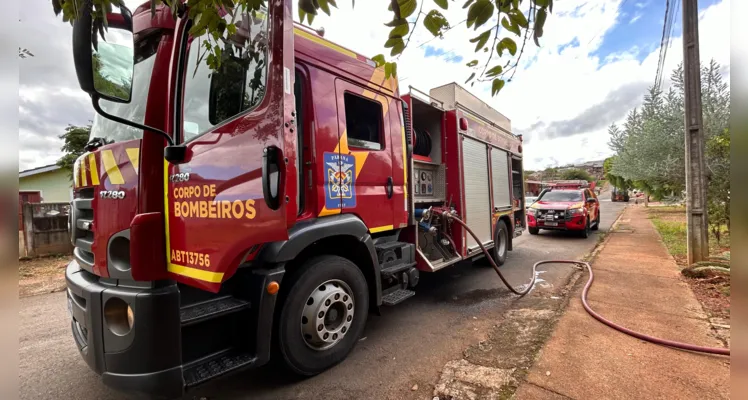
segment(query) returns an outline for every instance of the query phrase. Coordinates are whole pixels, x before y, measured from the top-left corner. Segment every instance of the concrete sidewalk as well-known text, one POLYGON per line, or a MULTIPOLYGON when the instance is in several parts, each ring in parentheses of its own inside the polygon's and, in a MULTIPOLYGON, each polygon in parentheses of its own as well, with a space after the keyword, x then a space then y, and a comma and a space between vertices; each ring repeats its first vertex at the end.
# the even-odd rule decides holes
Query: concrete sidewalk
MULTIPOLYGON (((730 363, 728 357, 697 354, 656 345, 628 336, 602 324, 586 313, 579 299, 582 288, 588 277, 586 273, 578 283, 568 307, 526 378, 515 394, 516 399, 723 399, 730 398, 730 363)), ((657 337, 717 348, 723 345, 713 336, 708 319, 689 287, 680 277, 679 269, 668 253, 652 223, 648 220, 646 210, 640 206, 628 206, 619 223, 592 264, 595 280, 588 296, 591 307, 606 318, 634 330, 657 337)))

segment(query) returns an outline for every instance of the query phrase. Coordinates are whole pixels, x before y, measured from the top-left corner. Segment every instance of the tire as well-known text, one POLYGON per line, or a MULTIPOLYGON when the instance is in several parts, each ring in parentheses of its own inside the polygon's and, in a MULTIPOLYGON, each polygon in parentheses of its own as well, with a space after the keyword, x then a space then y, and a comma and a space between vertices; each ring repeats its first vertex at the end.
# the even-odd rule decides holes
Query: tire
POLYGON ((585 227, 586 228, 579 232, 579 235, 583 238, 588 238, 590 234, 590 224, 589 219, 586 223, 585 227))
POLYGON ((539 234, 539 231, 540 229, 536 227, 528 227, 528 230, 531 235, 535 235, 539 234))
POLYGON ((313 258, 305 263, 289 277, 290 282, 283 282, 282 309, 278 316, 277 335, 277 349, 286 367, 293 373, 303 376, 314 376, 336 365, 345 359, 354 347, 363 331, 369 309, 369 296, 367 282, 361 270, 349 260, 341 257, 328 255, 313 258), (311 325, 322 326, 322 331, 311 325), (320 312, 324 317, 319 319, 320 312), (332 315, 333 321, 327 318, 332 315), (324 338, 323 333, 329 334, 324 338))
POLYGON ((505 222, 500 219, 497 224, 497 227, 494 239, 493 258, 497 265, 499 266, 503 265, 506 261, 508 252, 509 240, 509 232, 505 222))
POLYGON ((591 230, 595 231, 599 230, 600 220, 600 212, 598 210, 596 221, 595 219, 595 224, 592 228, 591 226, 591 230))

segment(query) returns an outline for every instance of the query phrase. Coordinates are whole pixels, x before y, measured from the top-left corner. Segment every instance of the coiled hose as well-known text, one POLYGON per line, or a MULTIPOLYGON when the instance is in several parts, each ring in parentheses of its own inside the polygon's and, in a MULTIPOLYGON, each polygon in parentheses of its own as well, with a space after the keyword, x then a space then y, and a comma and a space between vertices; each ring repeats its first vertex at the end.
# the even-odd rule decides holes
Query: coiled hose
POLYGON ((667 346, 684 350, 721 355, 730 355, 730 349, 699 346, 691 344, 678 342, 654 337, 637 332, 617 324, 603 317, 592 309, 587 300, 587 295, 595 276, 589 263, 581 261, 569 260, 547 260, 536 262, 532 268, 532 277, 530 283, 522 290, 515 289, 506 279, 503 275, 488 251, 484 247, 479 239, 469 227, 461 220, 454 215, 449 213, 443 213, 444 217, 451 219, 463 227, 475 240, 479 245, 485 256, 504 284, 510 291, 520 296, 527 294, 535 284, 536 278, 536 270, 539 265, 546 264, 572 264, 585 267, 589 274, 589 278, 583 290, 581 297, 582 304, 584 308, 592 317, 606 325, 623 333, 651 343, 667 346))

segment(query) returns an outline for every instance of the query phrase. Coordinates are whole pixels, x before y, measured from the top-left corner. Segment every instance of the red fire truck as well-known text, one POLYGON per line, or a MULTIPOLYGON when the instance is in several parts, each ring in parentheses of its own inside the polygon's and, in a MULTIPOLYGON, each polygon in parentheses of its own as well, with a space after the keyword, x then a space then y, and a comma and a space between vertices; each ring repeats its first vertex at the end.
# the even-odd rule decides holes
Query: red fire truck
POLYGON ((233 10, 238 29, 222 46, 222 66, 212 71, 200 54, 206 39, 203 31, 191 37, 189 10, 182 6, 175 20, 169 9, 159 6, 152 18, 149 2, 134 10, 109 15, 107 36, 92 46, 92 17, 84 10, 73 27, 75 65, 81 88, 91 95, 96 115, 86 153, 75 162, 74 198, 69 226, 74 247, 74 259, 66 269, 67 297, 73 336, 84 360, 110 387, 154 395, 177 396, 197 385, 238 370, 259 366, 276 357, 297 375, 315 375, 342 361, 357 343, 370 311, 401 302, 414 295, 420 272, 433 272, 480 254, 479 244, 447 216, 455 215, 466 221, 499 263, 504 263, 514 238, 525 230, 521 138, 511 133, 510 120, 454 83, 438 87, 425 94, 412 89, 401 95, 396 79, 386 77, 372 60, 329 41, 311 29, 292 22, 291 0, 282 0, 255 11, 233 10))

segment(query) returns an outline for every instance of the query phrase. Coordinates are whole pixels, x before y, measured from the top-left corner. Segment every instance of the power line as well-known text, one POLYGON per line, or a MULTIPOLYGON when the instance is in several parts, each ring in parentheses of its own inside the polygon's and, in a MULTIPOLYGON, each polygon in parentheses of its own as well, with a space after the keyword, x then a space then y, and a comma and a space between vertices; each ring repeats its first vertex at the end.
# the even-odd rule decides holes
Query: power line
POLYGON ((673 5, 670 0, 666 0, 666 5, 664 21, 659 55, 658 59, 658 63, 655 80, 655 87, 659 90, 662 83, 663 72, 668 49, 670 47, 672 39, 673 24, 680 0, 675 0, 673 5))
POLYGON ((665 16, 664 19, 660 46, 658 58, 658 63, 656 72, 655 83, 655 87, 659 87, 659 83, 661 75, 661 71, 663 58, 663 50, 665 47, 665 39, 667 31, 667 22, 669 15, 670 5, 670 1, 666 0, 665 16))

